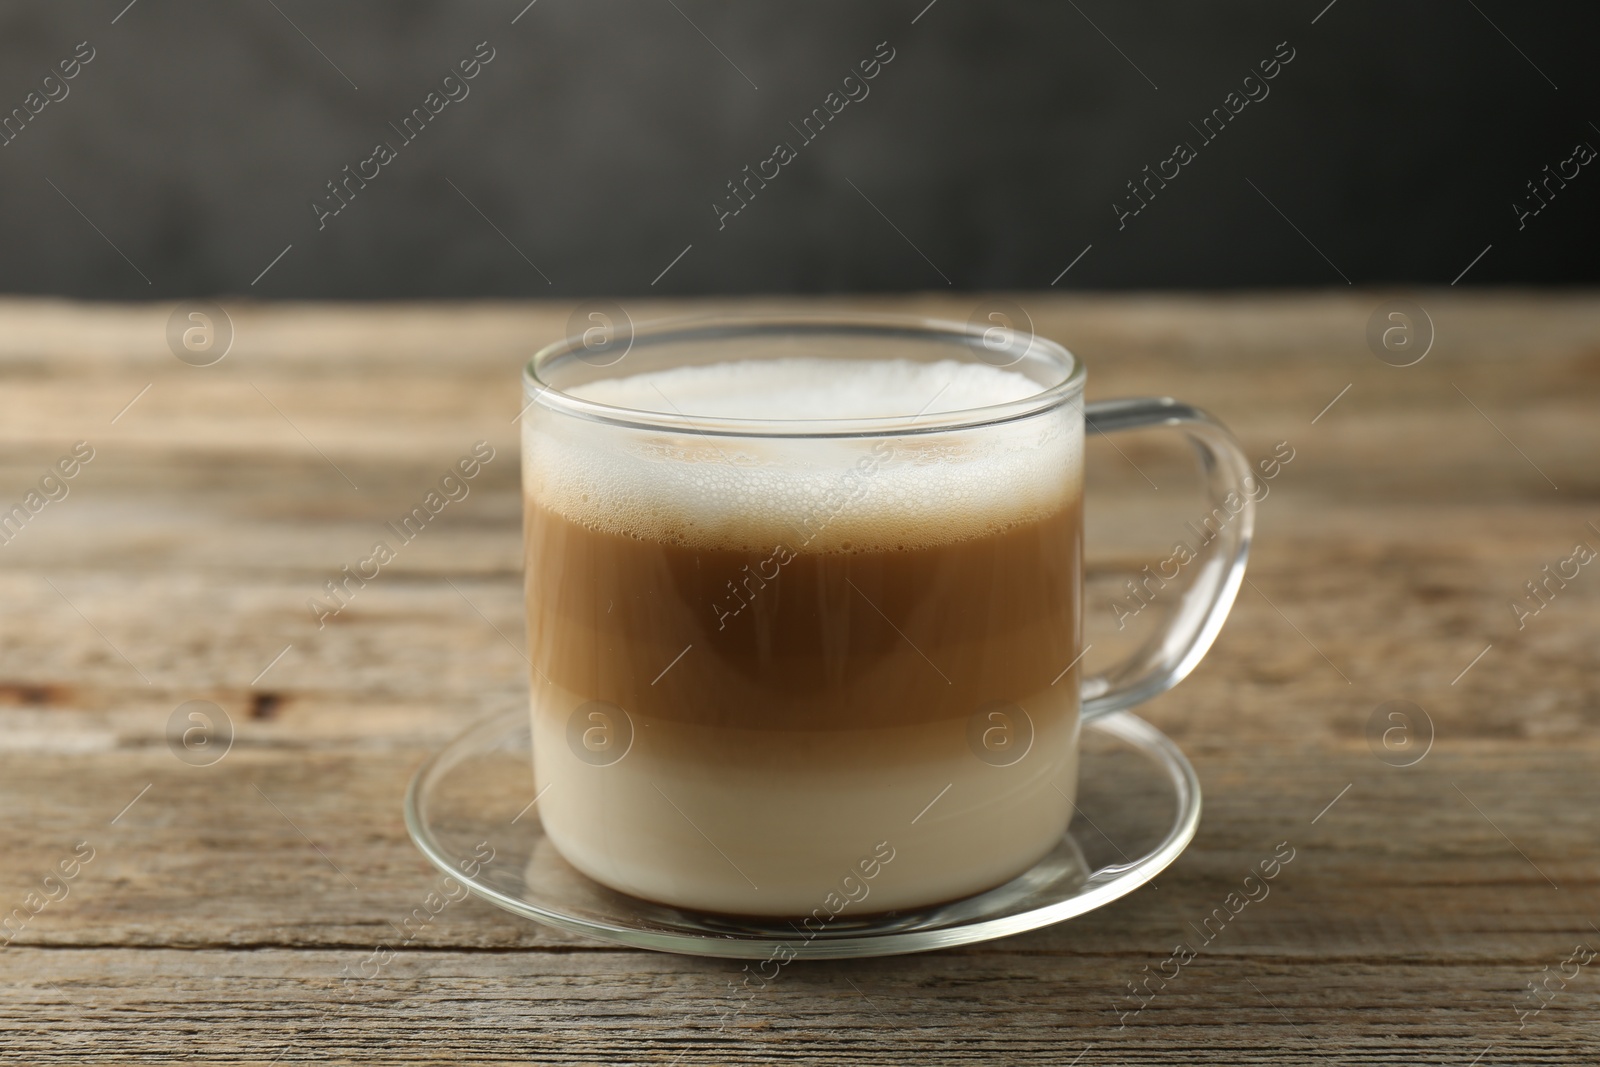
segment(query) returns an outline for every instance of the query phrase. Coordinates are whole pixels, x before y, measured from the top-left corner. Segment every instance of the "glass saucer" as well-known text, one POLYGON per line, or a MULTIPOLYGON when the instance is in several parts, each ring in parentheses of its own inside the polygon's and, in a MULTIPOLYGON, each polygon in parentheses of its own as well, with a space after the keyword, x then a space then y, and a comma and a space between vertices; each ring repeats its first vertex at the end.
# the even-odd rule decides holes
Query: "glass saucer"
POLYGON ((502 711, 465 732, 418 768, 405 797, 405 816, 410 835, 430 861, 482 898, 509 911, 569 931, 626 946, 704 956, 765 959, 774 954, 814 959, 895 955, 976 943, 1028 931, 1081 915, 1132 892, 1174 861, 1196 834, 1201 812, 1200 788, 1194 770, 1177 746, 1155 727, 1126 711, 1109 714, 1083 727, 1077 812, 1058 846, 1031 869, 1005 885, 972 897, 928 908, 836 920, 815 934, 788 923, 700 913, 647 902, 602 887, 568 865, 544 835, 534 804, 530 718, 525 710, 502 711))

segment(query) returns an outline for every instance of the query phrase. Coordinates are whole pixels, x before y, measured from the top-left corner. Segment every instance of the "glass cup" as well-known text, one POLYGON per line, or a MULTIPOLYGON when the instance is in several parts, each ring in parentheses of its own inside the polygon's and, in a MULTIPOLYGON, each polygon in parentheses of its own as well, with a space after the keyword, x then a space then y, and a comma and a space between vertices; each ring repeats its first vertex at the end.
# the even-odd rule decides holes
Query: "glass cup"
POLYGON ((922 320, 785 318, 699 320, 616 331, 610 322, 540 351, 524 371, 523 452, 525 565, 535 783, 545 834, 570 864, 607 888, 682 910, 796 920, 854 902, 859 914, 910 911, 972 896, 1024 876, 1060 843, 1074 811, 1080 723, 1145 701, 1181 681, 1214 641, 1241 583, 1254 515, 1252 468, 1229 432, 1206 414, 1167 398, 1083 404, 1084 366, 1060 344, 1014 331, 922 320), (1164 626, 1124 661, 1097 675, 1082 670, 1084 428, 1103 433, 1158 426, 1180 430, 1196 446, 1216 528, 1191 559, 1164 626))

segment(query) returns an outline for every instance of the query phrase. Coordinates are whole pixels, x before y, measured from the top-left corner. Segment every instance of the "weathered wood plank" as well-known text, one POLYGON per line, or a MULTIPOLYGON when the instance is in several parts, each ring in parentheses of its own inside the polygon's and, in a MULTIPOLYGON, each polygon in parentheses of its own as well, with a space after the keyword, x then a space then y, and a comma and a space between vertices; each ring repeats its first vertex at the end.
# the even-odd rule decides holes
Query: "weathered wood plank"
POLYGON ((1574 984, 1518 1032, 1513 984, 1482 990, 1470 965, 1373 964, 1345 958, 1297 965, 1270 959, 1195 961, 1180 980, 1123 1025, 1104 1008, 1104 961, 1059 955, 1019 957, 989 953, 792 965, 753 999, 729 991, 739 969, 726 962, 679 960, 644 954, 412 952, 398 959, 382 975, 342 988, 340 955, 321 951, 192 952, 104 950, 27 953, 28 973, 2 1007, 18 1038, 9 1047, 29 1062, 132 1060, 192 1049, 198 1057, 255 1063, 372 1058, 425 1062, 834 1063, 1071 1063, 1234 1064, 1309 1062, 1333 1050, 1350 1063, 1465 1062, 1493 1047, 1488 1063, 1591 1063, 1597 992, 1574 984))

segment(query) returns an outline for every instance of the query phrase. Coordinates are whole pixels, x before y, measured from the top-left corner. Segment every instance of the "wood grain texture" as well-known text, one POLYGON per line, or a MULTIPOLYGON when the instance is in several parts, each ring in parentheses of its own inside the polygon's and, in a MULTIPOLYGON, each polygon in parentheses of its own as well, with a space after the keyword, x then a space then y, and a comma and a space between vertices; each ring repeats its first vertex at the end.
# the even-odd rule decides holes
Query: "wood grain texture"
MULTIPOLYGON (((1583 943, 1599 949, 1600 570, 1587 568, 1521 629, 1509 606, 1544 566, 1599 538, 1600 300, 1587 293, 1420 294, 1438 329, 1433 351, 1416 367, 1391 368, 1366 350, 1365 323, 1384 293, 1189 298, 1021 296, 1040 329, 1090 362, 1090 399, 1165 392, 1213 411, 1259 456, 1286 440, 1296 452, 1263 501, 1248 585, 1217 645, 1191 679, 1146 709, 1190 754, 1205 786, 1205 817, 1195 844, 1153 885, 1073 923, 964 950, 884 960, 796 964, 725 1027, 740 964, 625 951, 539 927, 472 900, 452 905, 375 979, 340 981, 437 882, 404 833, 399 800, 416 763, 477 717, 524 701, 515 426, 518 361, 564 331, 568 305, 234 306, 235 347, 211 368, 180 364, 164 341, 168 308, 0 301, 0 507, 9 507, 80 439, 96 456, 0 553, 0 918, 14 910, 84 841, 95 857, 0 950, 0 1056, 7 1062, 324 1061, 730 1063, 1593 1064, 1600 965, 1583 966, 1535 1016, 1527 990, 1583 943), (479 439, 498 449, 465 501, 455 504, 322 631, 304 603, 479 439), (1297 850, 1267 899, 1250 907, 1136 1015, 1127 991, 1284 840, 1297 850), (219 764, 190 768, 170 754, 163 734, 174 707, 196 698, 227 709, 237 737, 219 764), (1388 767, 1368 748, 1367 720, 1391 698, 1427 708, 1436 738, 1415 767, 1388 767)), ((1142 435, 1090 447, 1090 550, 1098 579, 1158 559, 1195 506, 1186 454, 1162 437, 1142 435)), ((831 304, 966 318, 977 300, 933 297, 831 304)), ((1110 605, 1097 591, 1088 604, 1090 637, 1115 645, 1110 605)), ((635 320, 723 305, 640 302, 635 320)))

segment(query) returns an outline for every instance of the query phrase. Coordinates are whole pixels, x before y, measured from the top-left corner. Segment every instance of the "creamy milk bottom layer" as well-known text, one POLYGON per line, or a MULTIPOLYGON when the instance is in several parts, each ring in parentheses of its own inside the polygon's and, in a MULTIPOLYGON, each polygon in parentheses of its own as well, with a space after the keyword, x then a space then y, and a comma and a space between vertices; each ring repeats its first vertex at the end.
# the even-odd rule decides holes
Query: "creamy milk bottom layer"
MULTIPOLYGON (((1019 702, 1034 723, 1032 744, 1013 766, 996 766, 975 756, 964 720, 866 730, 798 731, 729 730, 631 716, 632 744, 614 764, 597 766, 577 756, 568 722, 581 697, 540 685, 533 715, 537 808, 547 834, 565 858, 588 877, 623 893, 686 908, 735 914, 794 917, 835 910, 844 899, 852 916, 924 906, 958 899, 1001 885, 1027 870, 1054 847, 1068 827, 1077 781, 1076 703, 1050 691, 1019 702)), ((599 728, 627 731, 614 722, 599 728)))

